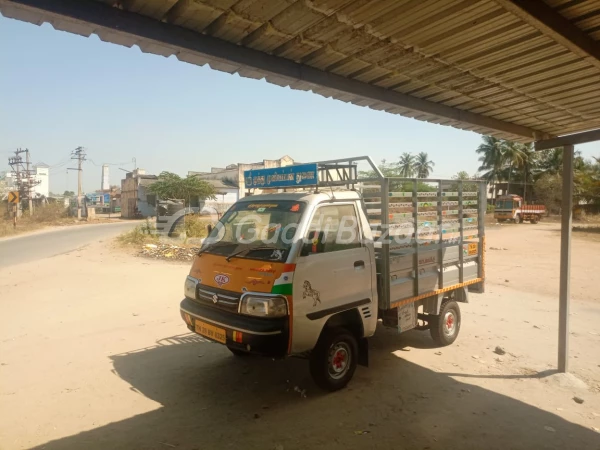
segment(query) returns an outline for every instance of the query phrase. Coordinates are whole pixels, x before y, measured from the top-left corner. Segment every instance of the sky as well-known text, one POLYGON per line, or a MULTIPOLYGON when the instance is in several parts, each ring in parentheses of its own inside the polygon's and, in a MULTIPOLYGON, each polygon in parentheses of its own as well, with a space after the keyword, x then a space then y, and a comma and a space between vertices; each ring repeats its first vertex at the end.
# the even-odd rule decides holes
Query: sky
MULTIPOLYGON (((273 159, 288 155, 300 162, 366 155, 378 162, 384 159, 392 163, 404 152, 427 152, 435 164, 432 177, 449 178, 462 169, 473 175, 479 166, 475 151, 482 137, 474 133, 423 122, 330 99, 309 92, 297 91, 181 62, 176 59, 142 53, 137 47, 129 48, 103 42, 95 35, 87 38, 55 30, 48 24, 39 26, 0 17, 0 171, 9 169, 8 158, 16 148, 29 148, 33 162, 50 164, 50 191, 57 193, 77 189, 77 172, 65 170, 76 165, 69 157, 72 150, 81 146, 86 149, 88 159, 83 166, 83 189, 89 192, 100 189, 102 164, 110 164, 110 183, 119 185, 126 172, 136 165, 152 174, 169 171, 184 175, 189 171, 202 171, 231 164, 273 159)), ((585 157, 600 156, 600 142, 577 146, 585 157)))

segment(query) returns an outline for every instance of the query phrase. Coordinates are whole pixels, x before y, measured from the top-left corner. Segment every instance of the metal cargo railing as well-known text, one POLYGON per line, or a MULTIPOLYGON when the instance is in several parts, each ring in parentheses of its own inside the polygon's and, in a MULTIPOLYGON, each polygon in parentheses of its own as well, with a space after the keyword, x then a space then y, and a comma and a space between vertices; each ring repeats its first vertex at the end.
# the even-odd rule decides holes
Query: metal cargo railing
POLYGON ((473 283, 484 278, 484 252, 485 230, 484 224, 487 204, 486 183, 482 181, 399 178, 382 177, 368 180, 361 180, 359 187, 363 197, 367 216, 374 235, 378 275, 379 309, 388 309, 448 289, 473 283))

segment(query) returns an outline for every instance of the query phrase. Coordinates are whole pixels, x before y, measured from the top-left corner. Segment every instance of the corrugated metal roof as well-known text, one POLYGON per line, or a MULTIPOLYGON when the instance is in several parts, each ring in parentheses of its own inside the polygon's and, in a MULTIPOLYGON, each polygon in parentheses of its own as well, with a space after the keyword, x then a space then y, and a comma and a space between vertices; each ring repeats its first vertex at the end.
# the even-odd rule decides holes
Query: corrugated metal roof
MULTIPOLYGON (((526 127, 539 133, 537 137, 558 135, 600 128, 600 62, 573 51, 541 28, 504 8, 498 0, 141 0, 95 0, 114 7, 224 41, 308 66, 349 79, 456 109, 526 127)), ((406 107, 285 76, 237 62, 214 58, 130 34, 125 30, 112 30, 43 11, 35 5, 41 2, 0 0, 0 11, 4 15, 39 24, 47 20, 56 28, 84 35, 96 33, 104 40, 127 46, 138 45, 143 51, 168 56, 175 54, 180 60, 252 78, 265 78, 269 82, 295 89, 310 90, 327 97, 426 121, 522 141, 532 141, 534 137, 497 130, 485 123, 464 123, 459 114, 451 117, 406 107)), ((600 37, 600 0, 543 0, 560 16, 567 19, 587 36, 597 41, 600 37)))

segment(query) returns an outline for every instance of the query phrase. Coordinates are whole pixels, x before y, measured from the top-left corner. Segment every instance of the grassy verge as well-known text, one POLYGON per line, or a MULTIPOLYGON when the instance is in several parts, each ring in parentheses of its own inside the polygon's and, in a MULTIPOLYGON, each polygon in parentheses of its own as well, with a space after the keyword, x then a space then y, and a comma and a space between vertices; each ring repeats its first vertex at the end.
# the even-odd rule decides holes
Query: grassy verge
POLYGON ((75 219, 68 217, 67 210, 64 206, 56 204, 52 204, 36 208, 32 216, 26 211, 17 220, 17 224, 16 229, 13 225, 13 221, 12 214, 6 213, 0 217, 0 237, 4 237, 14 235, 25 232, 33 231, 39 229, 49 226, 54 226, 72 224, 75 219))
POLYGON ((146 244, 157 244, 159 240, 159 237, 156 233, 156 229, 149 219, 146 219, 145 223, 137 226, 131 230, 123 233, 117 237, 117 241, 122 245, 127 245, 142 246, 146 244))
POLYGON ((184 245, 187 244, 188 239, 192 239, 196 245, 197 243, 197 239, 201 239, 207 237, 207 225, 211 223, 210 219, 205 217, 194 215, 187 215, 181 223, 176 227, 174 235, 178 237, 185 236, 184 245))

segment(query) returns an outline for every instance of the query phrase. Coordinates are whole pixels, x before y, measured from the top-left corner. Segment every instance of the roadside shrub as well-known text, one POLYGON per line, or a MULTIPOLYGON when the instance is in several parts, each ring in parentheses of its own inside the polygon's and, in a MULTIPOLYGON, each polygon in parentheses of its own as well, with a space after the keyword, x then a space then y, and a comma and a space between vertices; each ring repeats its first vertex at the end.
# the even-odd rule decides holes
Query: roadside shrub
POLYGON ((495 209, 495 205, 491 204, 487 204, 486 212, 489 214, 494 213, 495 209))
POLYGON ((21 216, 17 220, 17 228, 13 228, 13 221, 12 204, 9 209, 6 203, 2 203, 2 208, 4 208, 4 214, 0 215, 0 237, 13 235, 21 232, 34 230, 49 225, 59 225, 73 222, 68 216, 68 209, 61 204, 56 203, 34 207, 34 213, 31 217, 27 209, 23 211, 21 216))
POLYGON ((65 206, 61 204, 54 203, 43 206, 36 207, 32 216, 30 216, 28 211, 23 212, 22 220, 29 220, 33 222, 42 223, 48 223, 55 222, 59 221, 68 217, 68 210, 65 206))
POLYGON ((207 236, 207 226, 211 221, 196 215, 189 215, 184 218, 185 222, 184 229, 187 237, 199 238, 203 238, 207 236))
POLYGON ((122 244, 127 245, 141 245, 151 243, 156 243, 159 241, 159 237, 154 233, 154 231, 147 227, 145 223, 144 225, 139 225, 129 231, 125 232, 118 236, 117 241, 122 244))

